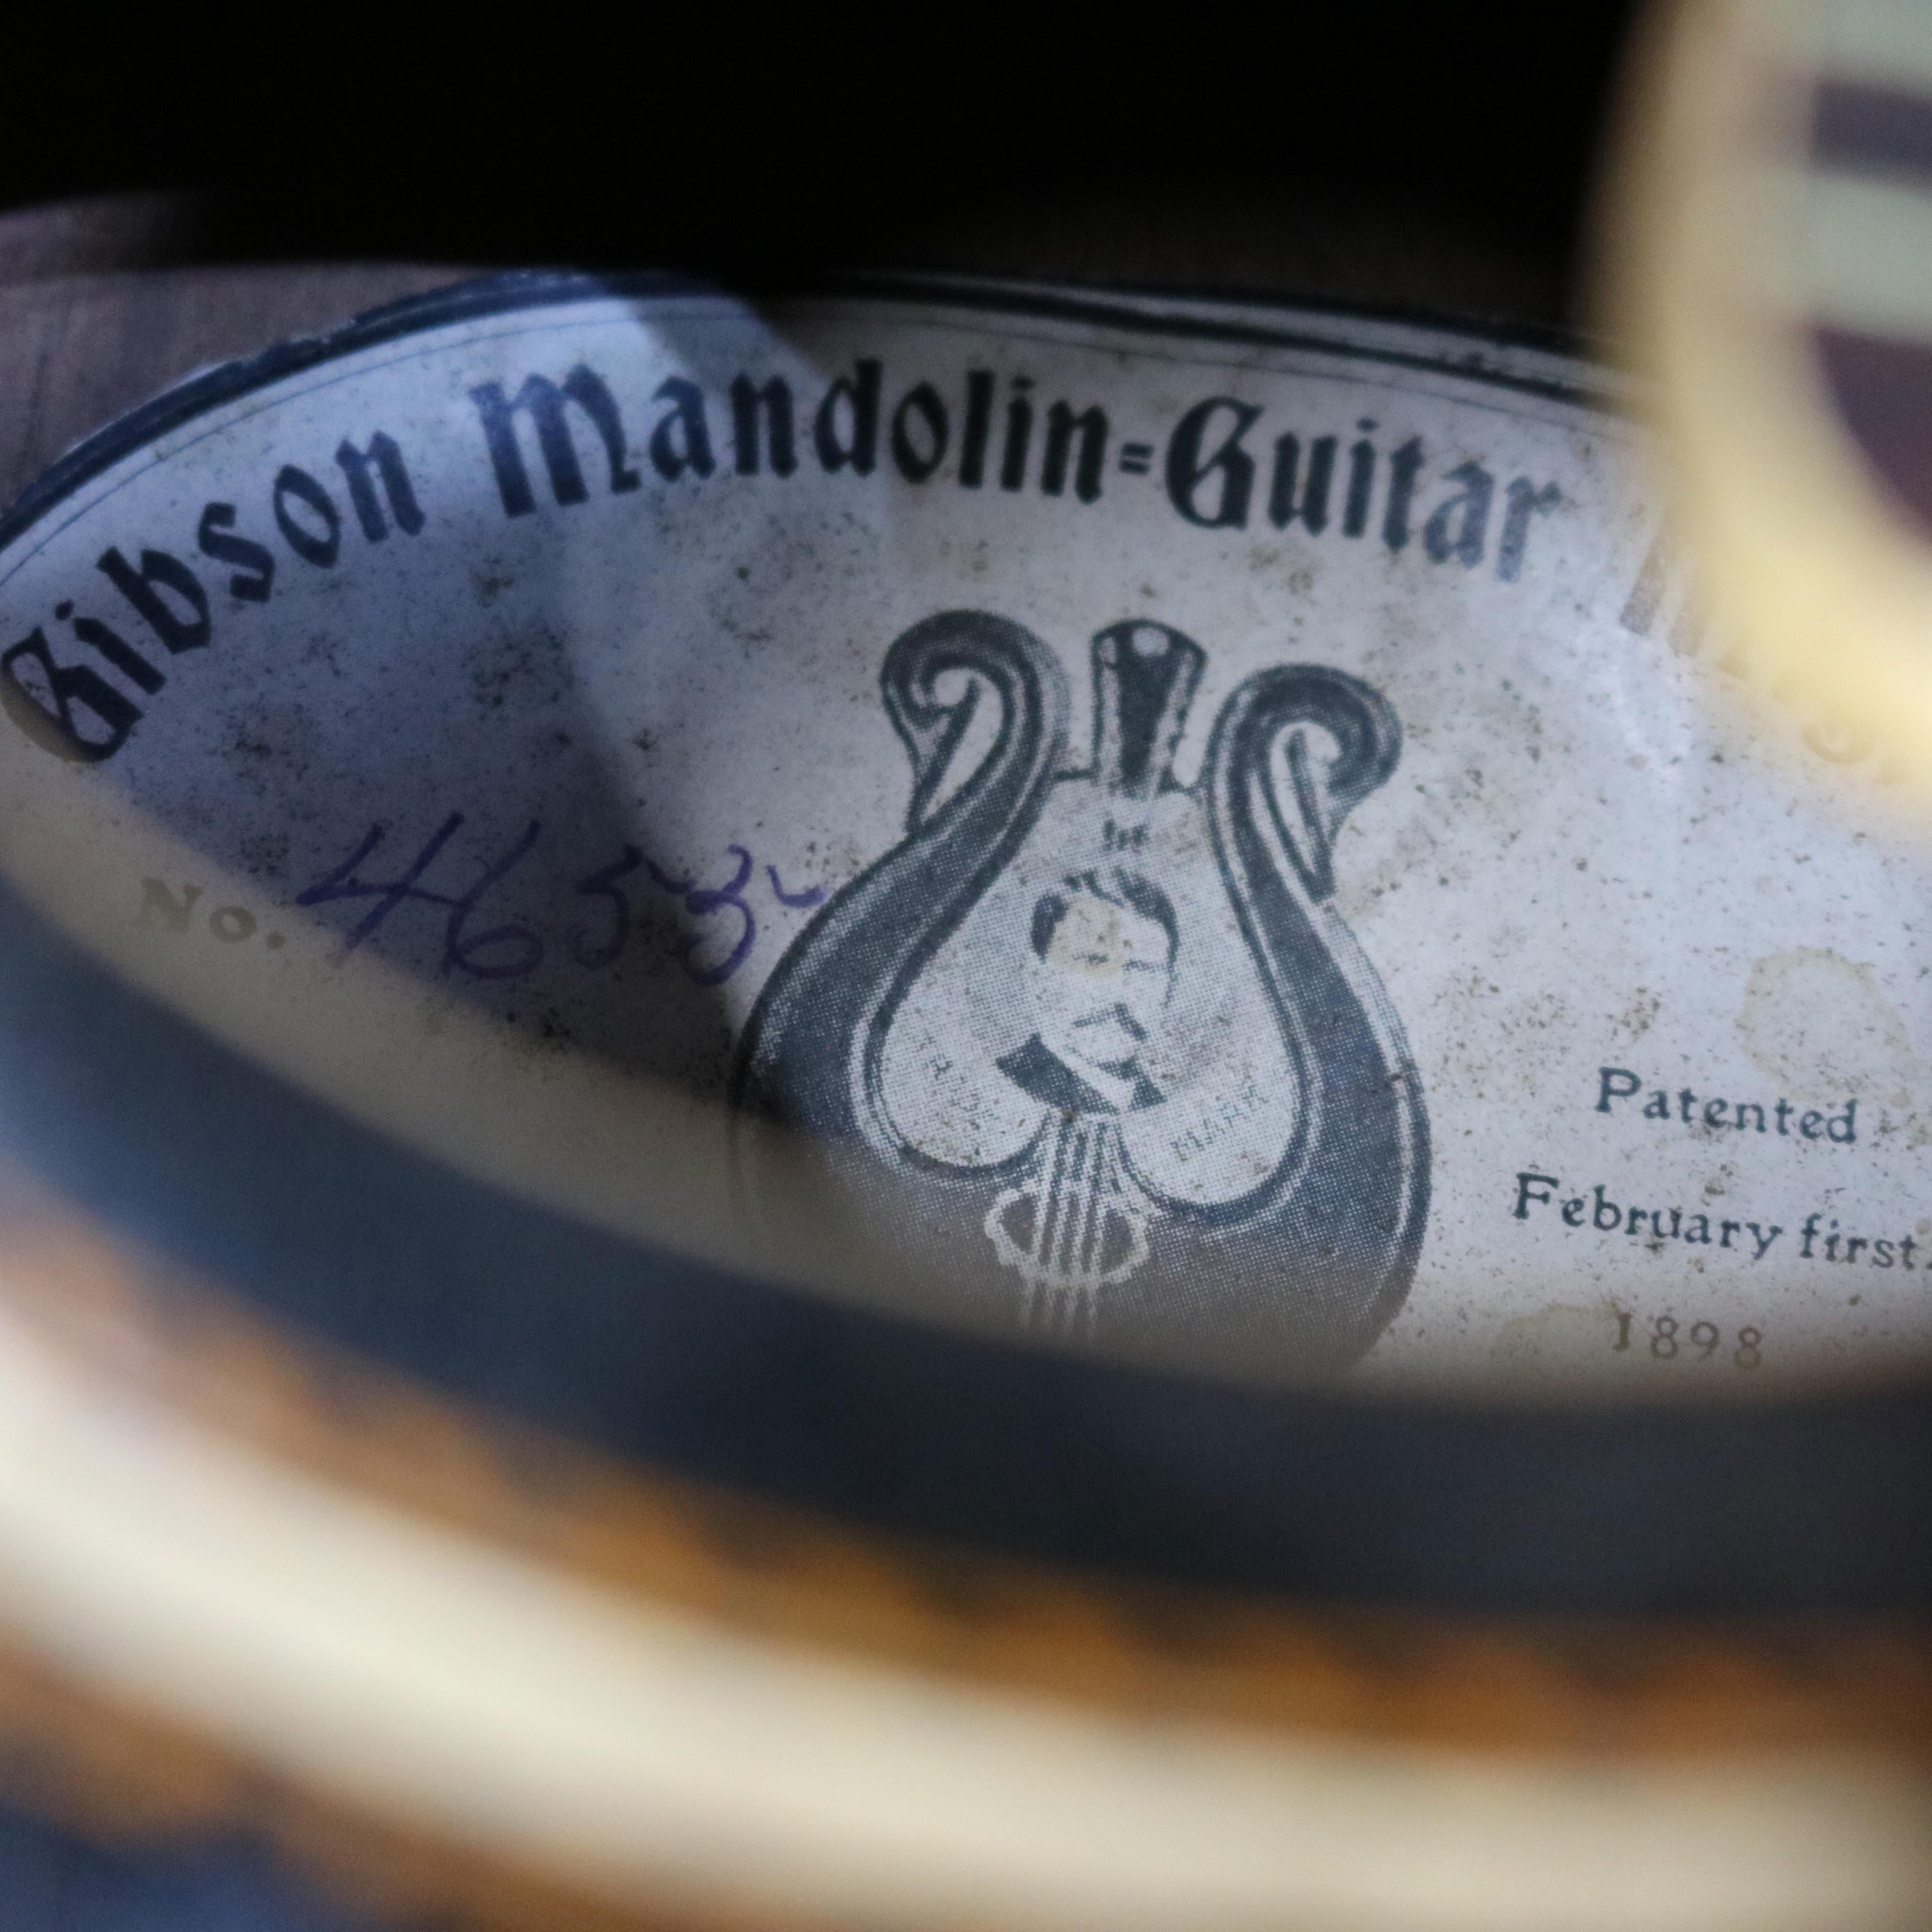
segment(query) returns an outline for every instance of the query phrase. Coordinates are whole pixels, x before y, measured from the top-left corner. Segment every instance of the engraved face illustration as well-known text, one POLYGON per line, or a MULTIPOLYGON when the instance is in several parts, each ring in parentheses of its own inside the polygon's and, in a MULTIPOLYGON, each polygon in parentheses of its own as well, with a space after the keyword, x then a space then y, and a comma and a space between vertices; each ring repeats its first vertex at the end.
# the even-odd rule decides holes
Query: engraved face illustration
POLYGON ((1108 874, 1084 874, 1041 896, 1034 908, 1026 982, 1040 1044, 1112 1100, 1124 1082, 1130 1093, 1140 1083, 1136 1058, 1158 1027, 1171 994, 1179 932, 1172 905, 1159 888, 1137 874, 1118 871, 1108 874))

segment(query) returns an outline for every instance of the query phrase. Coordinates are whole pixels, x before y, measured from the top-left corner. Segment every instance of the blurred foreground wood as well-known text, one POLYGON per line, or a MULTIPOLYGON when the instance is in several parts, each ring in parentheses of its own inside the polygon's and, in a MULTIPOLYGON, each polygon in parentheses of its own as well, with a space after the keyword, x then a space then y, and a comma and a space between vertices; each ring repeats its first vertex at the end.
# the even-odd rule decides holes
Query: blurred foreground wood
POLYGON ((1727 663, 1772 703, 1794 708, 1923 814, 1932 790, 1932 473, 1925 456, 1932 415, 1932 289, 1923 268, 1932 214, 1932 18, 1921 8, 1827 0, 1775 8, 1743 0, 1688 0, 1654 9, 1630 61, 1620 128, 1602 195, 1597 312, 1606 334, 1650 382, 1688 568, 1696 575, 1702 622, 1721 632, 1727 663))

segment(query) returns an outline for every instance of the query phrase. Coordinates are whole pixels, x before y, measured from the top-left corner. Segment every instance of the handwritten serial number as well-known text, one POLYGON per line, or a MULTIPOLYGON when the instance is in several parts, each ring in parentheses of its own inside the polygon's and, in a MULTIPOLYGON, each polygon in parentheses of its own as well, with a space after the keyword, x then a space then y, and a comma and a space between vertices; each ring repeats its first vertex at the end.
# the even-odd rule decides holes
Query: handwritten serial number
MULTIPOLYGON (((401 907, 412 904, 434 907, 443 914, 440 973, 460 972, 484 981, 518 980, 541 966, 554 944, 527 922, 510 919, 483 924, 482 902, 522 865, 542 836, 542 822, 533 819, 501 854, 486 862, 460 891, 438 890, 424 881, 466 818, 453 811, 402 868, 385 879, 362 876, 388 839, 388 827, 376 823, 340 864, 296 895, 294 904, 306 909, 342 902, 368 902, 368 909, 344 937, 337 957, 345 958, 370 940, 401 907)), ((734 842, 725 848, 734 870, 722 882, 710 886, 662 866, 634 845, 624 844, 616 856, 574 880, 574 893, 597 908, 563 934, 563 945, 576 965, 590 971, 611 965, 622 954, 634 929, 636 891, 646 886, 676 900, 695 921, 724 920, 680 936, 670 949, 693 982, 708 988, 724 984, 743 966, 757 941, 760 917, 746 894, 766 889, 778 905, 794 910, 816 907, 827 896, 822 886, 788 890, 774 866, 759 867, 748 848, 734 842), (716 950, 719 940, 729 940, 722 956, 716 950)))

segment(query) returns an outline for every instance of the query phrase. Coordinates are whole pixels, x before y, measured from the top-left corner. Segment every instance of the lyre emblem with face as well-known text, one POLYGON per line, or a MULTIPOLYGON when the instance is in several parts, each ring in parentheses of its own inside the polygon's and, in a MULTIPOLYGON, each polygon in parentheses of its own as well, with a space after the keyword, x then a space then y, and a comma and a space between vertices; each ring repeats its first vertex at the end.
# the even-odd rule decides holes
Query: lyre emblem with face
POLYGON ((1376 973, 1332 908, 1335 833, 1352 807, 1386 781, 1400 754, 1400 729, 1388 704, 1358 678, 1323 665, 1277 665, 1254 673, 1221 704, 1190 785, 1174 770, 1206 654, 1172 627, 1143 620, 1113 625, 1093 640, 1091 754, 1070 759, 1069 691, 1055 656, 1022 626, 979 612, 946 612, 913 627, 888 652, 882 679, 887 712, 914 760, 906 838, 830 901, 789 950, 759 999, 740 1050, 739 1103, 806 1131, 822 1168, 861 1216, 882 1217, 890 1257, 938 1300, 1195 1361, 1249 1366, 1257 1348, 1313 1369, 1352 1360, 1400 1305, 1419 1250, 1428 1197, 1426 1121, 1401 1031, 1376 973), (961 771, 970 720, 997 706, 993 748, 961 771))

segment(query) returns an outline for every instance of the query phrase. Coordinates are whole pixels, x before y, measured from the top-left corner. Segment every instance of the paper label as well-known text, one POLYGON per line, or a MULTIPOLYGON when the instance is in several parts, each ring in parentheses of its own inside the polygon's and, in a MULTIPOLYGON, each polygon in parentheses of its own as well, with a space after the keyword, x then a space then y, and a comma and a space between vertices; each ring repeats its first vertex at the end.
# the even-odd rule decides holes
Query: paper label
MULTIPOLYGON (((1274 309, 932 288, 777 304, 519 284, 349 335, 268 370, 212 380, 42 502, 0 553, 0 857, 14 881, 139 982, 376 1124, 512 1185, 622 1223, 656 1184, 610 1094, 678 1090, 809 1132, 837 1197, 904 1255, 902 1306, 1018 1337, 1264 1380, 1348 1369, 1365 1382, 1701 1394, 1900 1366, 1932 1336, 1924 864, 1863 775, 1726 704, 1646 502, 1637 434, 1580 364, 1445 331, 1274 309)), ((740 1149, 730 1198, 756 1222, 762 1157, 740 1149)))

